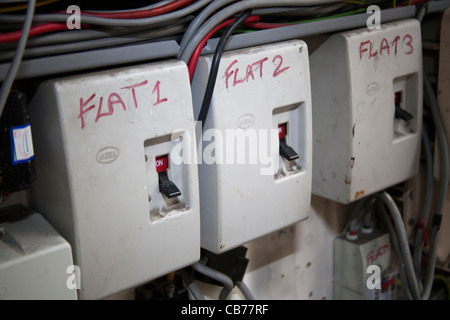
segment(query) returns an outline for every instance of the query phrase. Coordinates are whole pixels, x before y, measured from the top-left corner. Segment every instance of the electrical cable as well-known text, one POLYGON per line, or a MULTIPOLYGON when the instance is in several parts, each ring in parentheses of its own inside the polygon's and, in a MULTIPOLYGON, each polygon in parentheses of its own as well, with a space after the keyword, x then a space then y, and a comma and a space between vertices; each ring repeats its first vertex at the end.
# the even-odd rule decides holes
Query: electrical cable
POLYGON ((150 9, 163 6, 172 2, 177 1, 175 0, 162 0, 150 5, 143 7, 131 9, 108 10, 94 10, 92 9, 84 10, 84 12, 93 13, 100 13, 105 12, 112 13, 117 12, 119 13, 124 12, 137 11, 150 9))
POLYGON ((397 233, 392 225, 391 219, 390 220, 383 204, 378 198, 375 202, 376 211, 380 214, 383 221, 387 228, 390 235, 390 239, 394 250, 399 260, 400 266, 400 277, 402 285, 402 290, 405 295, 406 299, 412 300, 412 297, 407 276, 406 275, 405 265, 402 254, 399 244, 398 237, 397 233))
MULTIPOLYGON (((186 23, 184 24, 177 24, 164 27, 134 34, 124 36, 90 40, 64 44, 31 48, 24 51, 24 58, 29 58, 53 55, 71 52, 83 51, 120 45, 124 45, 134 43, 160 38, 181 33, 187 25, 186 23)), ((2 52, 0 55, 0 61, 10 58, 13 52, 2 52)))
POLYGON ((437 244, 437 240, 438 226, 434 225, 431 231, 429 248, 428 253, 428 260, 424 278, 424 283, 421 299, 424 300, 428 300, 430 296, 433 284, 433 280, 435 273, 436 264, 437 244))
POLYGON ((437 236, 443 214, 448 187, 449 173, 449 163, 448 144, 445 129, 439 109, 437 99, 427 74, 424 69, 423 74, 423 82, 426 96, 427 96, 435 126, 436 137, 438 141, 439 155, 439 167, 440 173, 439 188, 433 216, 433 217, 428 256, 428 263, 425 275, 425 283, 422 296, 423 299, 428 299, 431 292, 436 264, 437 236))
POLYGON ((191 293, 195 300, 205 300, 205 299, 198 286, 195 282, 190 282, 192 283, 187 284, 187 287, 190 293, 191 293))
POLYGON ((194 281, 193 278, 190 273, 186 268, 182 269, 177 271, 177 272, 186 284, 188 290, 192 295, 195 300, 205 300, 205 299, 198 286, 194 281))
POLYGON ((245 284, 244 282, 240 281, 236 281, 236 285, 240 290, 244 296, 247 300, 254 300, 254 296, 253 295, 249 289, 245 284))
MULTIPOLYGON (((29 38, 40 34, 57 31, 66 30, 67 30, 67 28, 66 24, 58 23, 46 23, 38 25, 31 27, 28 36, 29 38)), ((4 33, 0 34, 0 43, 4 43, 17 41, 20 39, 22 31, 13 31, 15 32, 4 33)))
POLYGON ((221 37, 215 51, 212 61, 209 75, 204 97, 198 117, 197 121, 201 124, 202 129, 206 120, 210 105, 216 81, 220 62, 221 57, 224 49, 229 38, 236 28, 246 20, 251 14, 251 10, 246 10, 241 13, 239 17, 233 21, 233 23, 229 25, 221 37))
MULTIPOLYGON (((65 32, 59 32, 47 34, 44 34, 34 38, 30 38, 27 43, 27 48, 43 46, 58 45, 58 44, 71 43, 82 41, 121 36, 135 34, 139 32, 150 30, 147 26, 138 26, 136 27, 125 27, 109 29, 86 29, 72 30, 65 32)), ((188 16, 177 21, 177 24, 184 23, 192 20, 193 16, 188 16)), ((8 49, 8 48, 15 47, 15 43, 3 43, 0 47, 8 49)))
POLYGON ((221 283, 224 287, 220 294, 219 299, 223 300, 227 297, 229 292, 231 292, 234 286, 233 281, 226 275, 222 273, 207 266, 200 262, 198 262, 190 266, 194 269, 194 270, 208 277, 221 283))
POLYGON ((429 102, 432 115, 434 121, 439 151, 439 168, 440 172, 439 189, 433 220, 433 224, 439 227, 443 212, 444 212, 445 201, 447 193, 449 177, 449 158, 447 137, 436 97, 430 81, 426 72, 424 70, 423 77, 423 81, 426 94, 429 102))
POLYGON ((175 10, 192 2, 194 0, 177 0, 161 6, 159 6, 146 9, 133 10, 124 12, 90 12, 82 11, 81 13, 82 17, 89 16, 118 19, 135 19, 146 18, 161 15, 175 10))
POLYGON ((402 217, 394 201, 390 195, 385 191, 383 191, 378 195, 384 203, 388 208, 394 223, 398 238, 399 242, 400 251, 404 262, 409 285, 410 286, 412 295, 415 300, 419 300, 421 296, 420 294, 418 281, 415 274, 410 250, 405 228, 404 227, 402 217))
MULTIPOLYGON (((231 24, 235 19, 231 18, 223 22, 218 25, 202 40, 193 53, 190 60, 189 61, 188 66, 190 78, 192 81, 192 79, 198 59, 204 46, 206 45, 208 39, 212 37, 217 31, 231 24)), ((259 17, 255 16, 251 16, 245 20, 244 23, 247 22, 254 22, 259 21, 259 17)))
POLYGON ((293 24, 291 23, 287 24, 277 23, 273 23, 255 22, 248 22, 250 23, 245 22, 244 24, 243 22, 243 26, 255 29, 263 29, 261 30, 276 28, 288 26, 293 24))
POLYGON ((281 7, 266 8, 253 10, 253 14, 261 16, 270 15, 270 16, 297 17, 295 18, 306 16, 314 16, 328 14, 338 10, 350 6, 342 1, 341 3, 336 3, 329 5, 323 5, 311 7, 281 7))
MULTIPOLYGON (((85 24, 106 26, 113 27, 124 27, 141 26, 146 25, 147 27, 151 27, 167 25, 172 23, 178 19, 187 16, 203 7, 213 0, 199 0, 192 4, 179 10, 164 14, 152 17, 136 19, 120 19, 104 18, 92 16, 82 16, 81 23, 85 24)), ((64 14, 36 14, 33 19, 34 23, 43 22, 62 22, 66 23, 71 14, 64 14)), ((23 23, 25 16, 21 15, 12 15, 0 14, 0 23, 23 23)))
POLYGON ((445 130, 440 113, 438 103, 428 76, 424 70, 423 77, 424 89, 429 102, 435 126, 438 143, 440 158, 440 170, 441 174, 437 199, 434 213, 428 255, 428 261, 424 279, 423 291, 419 289, 419 284, 411 257, 408 241, 400 212, 392 199, 387 192, 382 192, 379 196, 388 207, 394 222, 395 227, 398 234, 402 256, 404 261, 413 299, 429 299, 432 287, 436 264, 437 236, 441 221, 448 187, 449 170, 448 153, 448 145, 445 130))
MULTIPOLYGON (((17 5, 9 7, 1 7, 0 9, 0 13, 10 12, 24 10, 28 7, 27 6, 26 4, 21 4, 23 5, 17 5)), ((36 1, 35 8, 60 1, 61 0, 45 0, 37 2, 36 1)), ((4 3, 5 3, 5 1, 1 1, 4 3)))
POLYGON ((0 91, 0 118, 3 113, 4 108, 10 91, 15 79, 17 72, 19 68, 26 45, 29 33, 31 28, 35 7, 35 0, 28 0, 25 23, 24 22, 20 39, 13 59, 8 70, 7 75, 1 86, 0 91))
POLYGON ((420 278, 421 270, 421 262, 423 242, 424 229, 425 229, 431 207, 432 202, 434 181, 433 172, 433 157, 431 143, 429 135, 425 125, 422 125, 422 141, 423 149, 425 154, 426 170, 426 178, 425 191, 423 203, 420 218, 421 222, 417 230, 415 241, 413 260, 417 279, 420 278))
MULTIPOLYGON (((192 37, 183 41, 186 43, 184 47, 180 45, 180 51, 178 55, 178 59, 188 63, 189 60, 194 50, 205 36, 217 25, 217 21, 223 21, 233 15, 248 9, 270 7, 274 5, 274 0, 242 0, 224 8, 204 22, 198 30, 192 30, 193 34, 192 37)), ((276 2, 276 6, 299 6, 318 5, 326 3, 333 3, 343 1, 341 0, 280 0, 276 2)), ((196 20, 194 20, 191 24, 196 20)))
POLYGON ((182 51, 185 46, 193 35, 194 35, 196 31, 207 18, 212 14, 222 7, 226 5, 237 1, 238 0, 215 0, 198 13, 185 32, 180 42, 180 51, 182 51))

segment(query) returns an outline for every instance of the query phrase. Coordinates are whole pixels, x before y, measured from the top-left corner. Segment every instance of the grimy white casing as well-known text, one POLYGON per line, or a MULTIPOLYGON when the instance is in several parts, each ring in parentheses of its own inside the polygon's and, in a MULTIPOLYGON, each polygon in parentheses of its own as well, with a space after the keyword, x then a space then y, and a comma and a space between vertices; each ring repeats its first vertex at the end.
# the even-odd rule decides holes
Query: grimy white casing
MULTIPOLYGON (((308 218, 310 213, 311 183, 312 138, 311 99, 307 45, 303 41, 294 40, 285 42, 226 52, 222 55, 209 112, 204 126, 203 137, 196 142, 202 154, 198 158, 203 160, 199 167, 201 214, 201 244, 203 248, 216 253, 222 253, 269 233, 308 218), (300 156, 292 162, 281 159, 279 151, 278 128, 279 124, 286 124, 286 142, 300 156)), ((198 115, 203 99, 213 56, 204 56, 199 59, 192 83, 194 114, 198 115)))
POLYGON ((32 207, 41 212, 72 245, 75 263, 80 267, 81 275, 80 299, 99 299, 158 277, 198 261, 200 253, 200 234, 198 180, 194 137, 195 129, 187 65, 176 60, 73 76, 43 82, 30 103, 30 114, 34 140, 37 180, 32 184, 31 197, 32 207), (176 199, 168 199, 160 193, 155 157, 168 155, 168 176, 182 192, 176 199), (180 161, 171 151, 175 148, 192 154, 192 161, 180 161))
POLYGON ((73 267, 72 251, 70 245, 39 213, 32 212, 28 215, 19 211, 15 219, 0 223, 0 230, 2 237, 0 244, 0 300, 77 300, 77 292, 75 288, 76 280, 73 274, 68 273, 73 267), (17 216, 23 217, 17 220, 17 216))
POLYGON ((422 52, 420 23, 416 20, 409 19, 380 25, 381 29, 370 30, 366 28, 335 34, 325 41, 310 57, 313 112, 313 193, 320 196, 343 203, 348 203, 409 179, 418 173, 420 159, 422 118, 422 52), (413 120, 406 121, 394 118, 396 92, 401 92, 401 107, 413 115, 413 120))

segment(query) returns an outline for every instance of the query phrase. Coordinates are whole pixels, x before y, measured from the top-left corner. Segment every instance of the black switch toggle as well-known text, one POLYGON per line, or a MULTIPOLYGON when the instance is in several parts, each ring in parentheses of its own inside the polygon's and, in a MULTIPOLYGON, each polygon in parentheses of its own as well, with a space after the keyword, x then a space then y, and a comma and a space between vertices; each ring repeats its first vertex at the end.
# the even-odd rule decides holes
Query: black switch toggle
POLYGON ((163 193, 166 197, 171 198, 182 195, 181 194, 181 192, 175 184, 171 181, 169 179, 167 175, 167 172, 160 172, 159 175, 159 188, 161 193, 163 193))
POLYGON ((396 119, 400 119, 406 121, 408 121, 414 118, 414 116, 410 113, 404 109, 403 109, 398 105, 396 105, 395 108, 395 117, 396 119))
POLYGON ((299 158, 298 154, 289 146, 288 146, 284 140, 283 138, 281 141, 280 139, 280 149, 279 147, 280 154, 282 157, 289 161, 295 160, 295 159, 299 158))

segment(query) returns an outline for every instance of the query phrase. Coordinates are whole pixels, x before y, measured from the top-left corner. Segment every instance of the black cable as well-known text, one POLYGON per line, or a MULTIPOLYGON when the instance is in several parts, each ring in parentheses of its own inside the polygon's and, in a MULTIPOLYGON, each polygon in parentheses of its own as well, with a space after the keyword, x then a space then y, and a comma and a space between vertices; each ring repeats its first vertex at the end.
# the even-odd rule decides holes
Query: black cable
POLYGON ((227 28, 220 38, 219 42, 216 48, 211 65, 210 72, 205 93, 199 115, 198 120, 201 124, 203 129, 207 116, 209 110, 218 72, 221 57, 225 47, 231 35, 239 25, 241 25, 251 14, 251 10, 246 10, 241 13, 239 17, 232 22, 227 28))

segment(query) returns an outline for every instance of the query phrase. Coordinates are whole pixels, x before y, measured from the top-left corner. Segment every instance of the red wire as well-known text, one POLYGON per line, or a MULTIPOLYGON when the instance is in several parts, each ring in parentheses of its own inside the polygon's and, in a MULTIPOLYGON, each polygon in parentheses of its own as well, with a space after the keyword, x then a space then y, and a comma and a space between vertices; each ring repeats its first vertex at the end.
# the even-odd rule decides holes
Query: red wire
MULTIPOLYGON (((427 2, 430 0, 413 0, 412 2, 411 0, 411 5, 414 5, 425 2, 427 2)), ((396 5, 396 7, 402 7, 410 5, 407 3, 409 2, 406 2, 396 5)))
POLYGON ((172 2, 162 6, 144 10, 131 11, 125 12, 82 12, 82 15, 87 16, 94 16, 103 18, 126 19, 136 19, 150 17, 160 15, 172 11, 189 3, 194 0, 176 0, 172 2))
MULTIPOLYGON (((155 16, 163 14, 172 11, 189 3, 194 0, 177 0, 162 6, 145 10, 134 11, 126 12, 96 13, 86 12, 82 12, 82 15, 89 16, 95 16, 105 18, 128 19, 135 19, 155 16)), ((29 37, 35 36, 41 34, 55 31, 66 30, 67 28, 66 24, 62 23, 45 23, 40 25, 34 26, 30 29, 29 37)), ((16 31, 7 33, 0 34, 0 43, 5 43, 9 42, 18 41, 21 35, 21 31, 16 31)))
MULTIPOLYGON (((63 30, 67 30, 67 25, 64 23, 45 23, 43 24, 42 24, 31 27, 29 34, 29 37, 31 37, 44 33, 63 30)), ((5 43, 9 42, 18 41, 20 38, 22 31, 20 30, 21 31, 17 31, 6 33, 0 34, 0 43, 5 43)))
POLYGON ((245 23, 243 24, 244 26, 256 29, 268 29, 275 28, 284 27, 292 25, 293 24, 284 24, 270 23, 256 22, 252 22, 250 23, 245 23))
MULTIPOLYGON (((208 34, 199 44, 196 48, 192 55, 190 61, 189 59, 188 67, 190 79, 191 81, 201 52, 204 47, 206 44, 207 40, 209 40, 216 32, 222 28, 227 26, 233 22, 236 19, 232 18, 224 21, 218 25, 208 33, 208 34)), ((259 21, 259 16, 251 16, 245 20, 244 23, 256 22, 259 21)))

